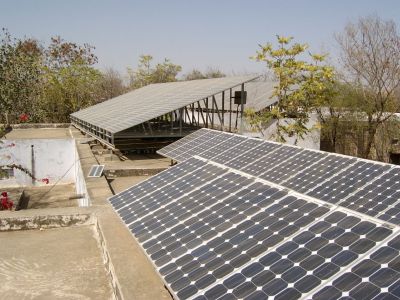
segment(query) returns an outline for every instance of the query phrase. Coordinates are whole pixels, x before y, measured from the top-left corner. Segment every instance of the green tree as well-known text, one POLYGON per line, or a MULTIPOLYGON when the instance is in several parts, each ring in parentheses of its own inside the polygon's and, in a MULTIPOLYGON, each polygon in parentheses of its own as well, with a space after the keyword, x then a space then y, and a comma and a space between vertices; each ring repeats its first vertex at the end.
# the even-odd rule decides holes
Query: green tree
POLYGON ((207 78, 219 78, 226 77, 226 76, 223 72, 216 68, 210 67, 209 66, 205 72, 204 76, 207 78))
POLYGON ((192 70, 183 76, 183 80, 186 81, 202 79, 206 79, 207 78, 202 72, 197 69, 194 69, 192 70))
POLYGON ((251 112, 247 112, 247 116, 253 126, 264 128, 270 125, 273 120, 276 125, 276 132, 273 137, 278 141, 285 142, 288 137, 295 137, 295 144, 300 139, 304 139, 305 135, 309 133, 311 129, 307 127, 311 112, 324 101, 330 93, 329 88, 333 81, 334 69, 324 63, 325 55, 309 54, 307 60, 301 59, 308 47, 306 44, 295 43, 291 43, 293 38, 287 37, 277 36, 278 47, 274 49, 271 43, 259 47, 261 48, 253 58, 266 63, 268 68, 272 71, 277 82, 274 88, 272 96, 277 99, 277 105, 270 110, 265 110, 260 113, 251 112))
POLYGON ((97 83, 101 76, 100 71, 91 66, 97 62, 97 58, 93 53, 94 47, 86 44, 82 46, 69 42, 64 41, 59 37, 54 37, 46 51, 46 63, 43 69, 43 79, 44 81, 43 92, 39 101, 38 105, 40 112, 40 119, 47 122, 69 122, 69 116, 71 113, 94 104, 96 102, 97 90, 97 83))
POLYGON ((130 80, 130 87, 133 89, 139 88, 153 83, 157 83, 172 82, 177 81, 176 76, 182 70, 181 66, 173 64, 169 59, 164 59, 164 63, 159 63, 154 67, 151 65, 153 58, 151 55, 141 55, 139 59, 139 64, 137 70, 133 70, 128 67, 128 73, 130 80))
POLYGON ((0 43, 0 110, 4 115, 6 123, 9 123, 9 114, 17 115, 32 110, 34 101, 39 91, 41 70, 42 49, 37 41, 31 39, 21 40, 12 38, 8 31, 4 29, 0 43))
POLYGON ((357 104, 356 95, 354 95, 353 88, 349 85, 338 80, 336 80, 327 91, 326 96, 320 100, 315 109, 319 117, 321 128, 321 140, 330 143, 327 147, 330 151, 336 151, 338 145, 343 143, 343 136, 342 131, 352 128, 358 131, 354 115, 357 108, 357 104))
POLYGON ((204 74, 200 71, 198 69, 194 69, 188 73, 183 76, 183 80, 187 80, 185 81, 191 80, 204 79, 213 78, 217 78, 226 77, 226 75, 221 71, 215 68, 208 68, 204 74))
POLYGON ((127 87, 125 86, 123 78, 119 72, 112 68, 108 68, 101 72, 101 76, 97 82, 97 91, 96 102, 100 102, 119 96, 127 91, 127 87))

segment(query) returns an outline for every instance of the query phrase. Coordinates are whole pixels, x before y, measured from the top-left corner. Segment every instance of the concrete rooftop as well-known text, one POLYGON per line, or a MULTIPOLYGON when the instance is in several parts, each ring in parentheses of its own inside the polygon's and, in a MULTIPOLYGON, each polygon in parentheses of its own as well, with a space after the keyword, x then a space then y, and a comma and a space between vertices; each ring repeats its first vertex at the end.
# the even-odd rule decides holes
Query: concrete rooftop
POLYGON ((0 298, 7 299, 110 299, 112 295, 112 288, 103 263, 101 250, 93 226, 82 226, 78 227, 70 227, 42 230, 7 232, 0 232, 0 245, 1 250, 0 261, 1 268, 0 275, 0 298))

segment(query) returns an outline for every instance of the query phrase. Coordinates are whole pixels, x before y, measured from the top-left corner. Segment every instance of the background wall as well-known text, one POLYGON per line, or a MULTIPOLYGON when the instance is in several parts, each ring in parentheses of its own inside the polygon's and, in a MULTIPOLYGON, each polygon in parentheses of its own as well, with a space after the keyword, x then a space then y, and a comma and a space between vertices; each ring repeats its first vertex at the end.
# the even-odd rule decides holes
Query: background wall
MULTIPOLYGON (((61 184, 74 183, 76 174, 75 163, 78 158, 76 154, 75 143, 73 139, 19 139, 14 140, 2 140, 3 144, 0 147, 0 165, 11 164, 18 164, 32 172, 32 149, 34 160, 34 176, 39 179, 45 178, 49 179, 49 184, 61 184)), ((41 185, 45 185, 45 183, 37 181, 33 183, 31 178, 26 174, 19 170, 14 170, 15 179, 0 180, 0 187, 24 186, 41 185)))

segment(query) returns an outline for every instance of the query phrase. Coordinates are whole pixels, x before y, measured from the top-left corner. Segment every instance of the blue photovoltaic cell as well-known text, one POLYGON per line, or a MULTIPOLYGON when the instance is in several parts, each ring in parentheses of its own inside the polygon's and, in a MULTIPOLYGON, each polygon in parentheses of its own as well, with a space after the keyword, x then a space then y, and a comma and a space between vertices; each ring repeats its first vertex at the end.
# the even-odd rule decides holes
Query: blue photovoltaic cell
POLYGON ((316 164, 311 167, 305 169, 281 184, 296 191, 307 194, 311 190, 342 171, 356 162, 356 158, 353 158, 330 154, 316 164))
POLYGON ((198 139, 203 139, 202 143, 197 143, 197 145, 185 145, 186 150, 177 156, 175 157, 179 161, 183 161, 192 157, 195 155, 200 155, 211 148, 219 146, 221 143, 234 137, 234 135, 221 132, 216 133, 216 131, 209 131, 209 132, 198 139))
POLYGON ((391 222, 395 224, 400 224, 400 207, 399 203, 400 199, 400 168, 396 167, 391 169, 391 170, 374 181, 363 187, 363 189, 355 193, 340 203, 341 206, 344 206, 350 209, 367 214, 371 216, 378 216, 378 218, 391 222))
POLYGON ((195 186, 200 186, 207 183, 226 171, 222 169, 211 165, 206 165, 204 167, 186 175, 180 178, 172 184, 161 187, 152 193, 140 198, 121 208, 118 212, 125 223, 129 225, 132 222, 157 210, 162 209, 167 205, 187 193, 193 191, 195 186))
POLYGON ((215 161, 215 157, 224 152, 236 146, 236 147, 240 147, 241 143, 247 140, 245 137, 239 136, 232 136, 229 138, 227 138, 222 141, 217 145, 208 149, 204 151, 199 155, 203 158, 208 159, 215 161))
POLYGON ((320 160, 327 156, 326 154, 314 151, 304 150, 293 157, 290 157, 281 162, 280 164, 264 173, 259 175, 259 177, 270 181, 279 184, 291 177, 296 175, 299 172, 303 170, 308 167, 312 168, 314 164, 318 164, 320 160))
MULTIPOLYGON (((170 144, 157 151, 160 154, 165 156, 173 155, 174 151, 181 146, 182 146, 199 137, 202 135, 206 134, 208 131, 204 129, 200 129, 182 138, 177 141, 170 144)), ((170 157, 173 158, 172 156, 170 157)))
POLYGON ((114 208, 114 209, 118 210, 122 207, 135 202, 135 200, 150 195, 154 191, 163 186, 171 185, 177 178, 180 178, 185 175, 206 166, 205 162, 197 160, 192 160, 190 161, 184 162, 169 169, 155 176, 116 195, 109 198, 110 202, 114 208))
MULTIPOLYGON (((169 152, 168 156, 177 161, 182 161, 191 158, 191 157, 200 153, 204 151, 203 148, 206 142, 209 146, 211 140, 220 135, 222 135, 222 132, 203 129, 202 130, 207 132, 201 135, 196 138, 191 140, 187 143, 182 144, 181 146, 169 152)), ((217 143, 213 144, 216 145, 217 143)), ((224 136, 225 138, 225 133, 224 136)))
POLYGON ((299 148, 282 146, 274 151, 263 156, 249 164, 240 169, 242 171, 252 175, 260 178, 267 179, 268 177, 268 172, 275 167, 290 158, 294 156, 299 154, 303 150, 299 148))
POLYGON ((283 300, 298 299, 307 294, 326 280, 332 277, 367 252, 393 232, 389 229, 341 212, 333 212, 321 221, 281 245, 275 251, 269 251, 234 274, 223 279, 221 283, 215 285, 201 296, 195 299, 216 299, 215 295, 224 295, 230 299, 266 299, 270 297, 283 300))
MULTIPOLYGON (((241 137, 245 139, 239 144, 232 146, 231 148, 221 152, 212 158, 212 160, 220 164, 223 164, 234 169, 238 169, 244 165, 238 162, 241 156, 247 152, 253 153, 254 149, 264 143, 259 139, 250 139, 243 137, 241 137)), ((248 163, 243 162, 247 165, 248 163)))
POLYGON ((329 284, 325 286, 313 295, 311 299, 318 300, 332 300, 339 299, 343 297, 348 297, 348 299, 362 300, 371 299, 400 299, 400 236, 398 235, 366 258, 329 284))
POLYGON ((174 201, 160 209, 150 213, 144 218, 136 221, 129 226, 134 234, 142 241, 146 241, 148 238, 152 237, 161 232, 165 232, 169 227, 164 224, 166 222, 177 222, 178 220, 181 222, 190 217, 194 214, 205 209, 210 205, 215 204, 219 199, 223 199, 231 193, 238 191, 241 187, 251 183, 252 181, 236 174, 228 173, 216 178, 212 178, 208 183, 203 186, 194 189, 189 193, 185 195, 177 201, 174 201), (156 227, 156 232, 151 230, 147 230, 143 233, 147 234, 144 237, 142 232, 150 227, 156 227), (140 229, 141 234, 138 234, 136 228, 140 229))
POLYGON ((250 218, 226 231, 222 235, 211 240, 189 253, 173 264, 167 265, 159 271, 165 274, 165 278, 180 299, 185 299, 198 293, 202 294, 217 281, 227 276, 253 259, 291 235, 297 232, 317 218, 328 212, 328 208, 290 196, 274 202, 270 199, 271 204, 250 218))
MULTIPOLYGON (((246 166, 250 165, 262 157, 269 155, 274 151, 280 148, 282 146, 279 144, 267 142, 262 142, 258 140, 253 139, 249 139, 249 140, 241 144, 234 148, 232 148, 230 152, 225 152, 221 153, 221 155, 214 158, 215 161, 223 164, 231 168, 239 170, 244 170, 246 166), (223 158, 227 158, 224 163, 223 158)), ((255 175, 254 174, 247 172, 251 175, 255 175)))
POLYGON ((332 203, 337 203, 342 200, 350 194, 382 174, 384 172, 390 169, 390 166, 386 165, 377 164, 370 162, 358 161, 344 171, 339 173, 307 193, 307 194, 319 199, 332 203))

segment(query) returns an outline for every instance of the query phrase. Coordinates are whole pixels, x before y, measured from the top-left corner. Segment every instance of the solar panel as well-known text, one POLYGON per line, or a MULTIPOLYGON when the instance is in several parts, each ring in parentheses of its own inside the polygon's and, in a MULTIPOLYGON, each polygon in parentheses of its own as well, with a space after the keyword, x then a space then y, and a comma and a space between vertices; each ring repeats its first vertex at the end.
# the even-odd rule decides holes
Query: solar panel
POLYGON ((314 151, 305 150, 292 157, 290 157, 284 160, 277 166, 268 170, 263 174, 258 176, 262 178, 276 183, 281 183, 291 177, 296 175, 299 172, 303 170, 308 167, 312 167, 317 164, 323 159, 327 156, 327 154, 314 151))
MULTIPOLYGON (((254 176, 258 176, 264 179, 268 179, 268 172, 275 167, 290 158, 297 155, 304 150, 294 147, 279 147, 278 149, 263 156, 249 164, 239 169, 242 171, 250 174, 254 176)), ((269 143, 266 143, 267 148, 269 145, 269 143)))
POLYGON ((378 216, 382 219, 393 223, 400 224, 400 218, 398 214, 400 210, 396 210, 399 208, 400 192, 399 188, 400 180, 399 168, 396 167, 389 170, 389 171, 368 184, 361 190, 351 195, 340 203, 341 205, 360 212, 373 216, 378 216))
POLYGON ((337 174, 310 191, 307 194, 322 200, 332 203, 337 203, 353 192, 361 188, 370 181, 374 179, 384 172, 391 168, 389 166, 363 161, 357 161, 356 163, 345 170, 337 174))
POLYGON ((313 190, 315 187, 320 185, 327 180, 351 166, 357 161, 355 158, 351 158, 338 155, 329 155, 319 162, 319 163, 305 169, 282 183, 285 186, 302 193, 308 194, 308 191, 313 190))
POLYGON ((247 166, 251 164, 256 161, 262 157, 270 154, 282 146, 279 144, 267 142, 260 142, 254 139, 249 139, 246 143, 242 143, 237 147, 230 149, 233 151, 238 151, 238 155, 232 155, 230 158, 226 155, 229 155, 229 152, 224 152, 219 156, 211 160, 216 160, 223 156, 230 159, 223 164, 234 169, 243 170, 247 166), (253 146, 255 148, 249 148, 253 146))
POLYGON ((325 286, 319 289, 311 298, 317 300, 334 299, 338 299, 342 297, 349 297, 349 299, 399 299, 400 275, 400 235, 396 235, 395 237, 384 243, 384 245, 357 264, 348 271, 333 279, 325 286))
POLYGON ((211 148, 218 146, 226 140, 233 138, 233 135, 225 133, 214 131, 209 130, 206 134, 200 137, 202 140, 198 143, 199 139, 195 140, 197 145, 190 144, 190 143, 185 146, 185 151, 176 157, 176 160, 181 161, 188 159, 199 153, 203 153, 211 148))
MULTIPOLYGON (((153 214, 157 209, 164 209, 164 207, 170 203, 175 203, 176 199, 182 196, 187 192, 193 190, 195 186, 199 186, 203 183, 207 183, 212 179, 224 172, 224 170, 211 165, 207 165, 202 168, 194 171, 184 176, 178 178, 178 180, 171 184, 160 187, 155 191, 149 194, 144 197, 136 198, 134 202, 132 202, 126 206, 120 208, 118 212, 124 221, 129 225, 134 220, 136 220, 144 216, 149 213, 153 214)), ((175 213, 175 210, 171 211, 175 213)), ((131 228, 134 225, 130 225, 131 228)))
POLYGON ((211 159, 215 162, 214 157, 215 157, 219 154, 229 150, 236 146, 240 147, 241 143, 247 140, 245 137, 241 136, 235 136, 231 135, 231 137, 226 139, 221 139, 221 142, 215 146, 212 147, 207 150, 206 150, 201 153, 201 157, 205 158, 206 159, 211 159))
MULTIPOLYGON (((341 271, 391 234, 392 230, 339 211, 335 211, 316 223, 306 230, 294 236, 291 240, 281 244, 272 251, 264 252, 255 260, 250 262, 232 275, 226 276, 196 299, 215 299, 219 296, 225 295, 226 299, 266 299, 270 297, 277 299, 297 299, 307 294, 322 283, 341 271)), ((330 297, 320 298, 327 299, 330 297)))
POLYGON ((90 170, 88 174, 88 177, 101 177, 102 174, 104 169, 104 165, 93 165, 90 170))
POLYGON ((170 150, 181 163, 109 199, 112 205, 150 259, 174 297, 178 299, 287 299, 335 299, 339 297, 358 299, 370 299, 381 294, 387 298, 400 296, 400 249, 399 228, 384 221, 396 223, 400 215, 399 168, 339 155, 322 153, 236 135, 205 130, 206 132, 170 150))
MULTIPOLYGON (((173 150, 168 153, 168 156, 177 161, 182 161, 190 158, 195 155, 204 151, 204 143, 208 143, 210 146, 210 141, 217 136, 222 134, 221 132, 204 129, 201 129, 204 133, 196 138, 189 141, 185 143, 173 150)), ((218 143, 214 143, 215 146, 218 143)))
POLYGON ((253 155, 254 150, 264 142, 259 139, 249 139, 245 138, 245 140, 239 144, 233 146, 225 151, 222 151, 213 157, 212 160, 218 163, 223 164, 234 169, 238 169, 249 163, 244 162, 245 154, 250 151, 253 155))
POLYGON ((157 176, 152 177, 147 180, 124 191, 110 198, 109 200, 113 207, 117 210, 127 205, 127 204, 134 203, 136 200, 148 195, 157 190, 163 186, 167 186, 172 184, 179 178, 181 178, 185 175, 190 173, 205 166, 206 164, 205 162, 197 160, 190 160, 192 161, 183 162, 158 174, 157 176))
POLYGON ((238 77, 230 77, 163 83, 151 84, 84 109, 71 114, 71 122, 78 125, 83 122, 89 125, 103 129, 111 133, 116 133, 148 121, 196 102, 220 93, 225 90, 236 87, 253 80, 258 76, 242 76, 238 77))
POLYGON ((226 231, 222 234, 188 253, 180 259, 160 269, 160 273, 164 274, 166 282, 170 284, 179 299, 186 299, 196 294, 207 294, 207 290, 213 290, 209 293, 214 294, 213 287, 218 281, 237 273, 239 269, 256 257, 266 252, 271 248, 319 217, 329 211, 329 209, 294 197, 289 196, 277 201, 273 201, 265 209, 226 231))
POLYGON ((172 154, 175 149, 179 148, 179 147, 188 143, 192 140, 197 138, 207 133, 208 131, 204 129, 200 129, 182 138, 175 142, 168 145, 157 151, 160 155, 168 156, 169 158, 169 153, 171 153, 172 154))

